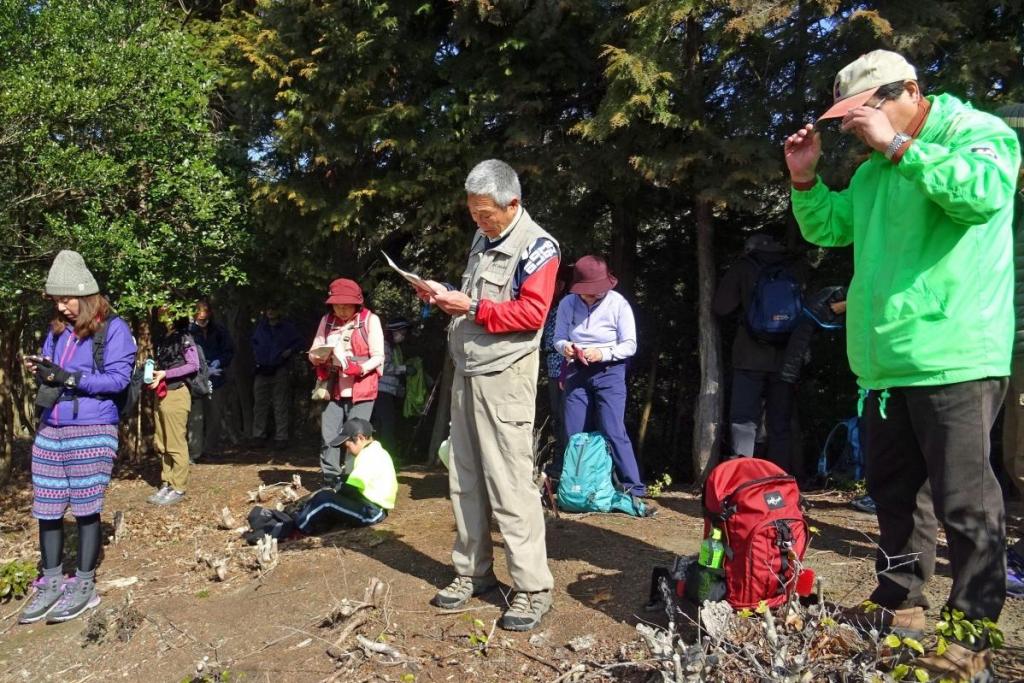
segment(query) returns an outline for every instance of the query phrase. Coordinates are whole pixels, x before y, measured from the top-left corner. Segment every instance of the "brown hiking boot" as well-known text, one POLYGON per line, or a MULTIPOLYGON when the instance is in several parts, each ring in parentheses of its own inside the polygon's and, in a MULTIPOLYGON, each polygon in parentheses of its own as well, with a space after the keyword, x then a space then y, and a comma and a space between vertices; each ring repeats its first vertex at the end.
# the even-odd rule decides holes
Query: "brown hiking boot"
POLYGON ((933 653, 923 656, 915 660, 914 665, 927 671, 932 679, 962 681, 972 683, 989 683, 994 680, 991 668, 992 653, 987 649, 975 652, 957 643, 949 643, 946 650, 940 655, 933 653))
POLYGON ((880 634, 893 633, 901 637, 921 639, 926 627, 926 621, 924 609, 920 606, 908 608, 891 610, 866 601, 860 605, 842 610, 839 619, 865 632, 873 630, 880 634))

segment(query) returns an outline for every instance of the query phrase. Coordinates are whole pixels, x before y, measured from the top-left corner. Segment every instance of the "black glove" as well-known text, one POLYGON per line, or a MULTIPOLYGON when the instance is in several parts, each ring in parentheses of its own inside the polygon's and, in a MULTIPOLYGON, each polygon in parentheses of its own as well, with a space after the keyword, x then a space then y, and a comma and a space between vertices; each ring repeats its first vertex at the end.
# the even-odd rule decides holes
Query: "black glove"
POLYGON ((36 364, 36 371, 35 375, 38 382, 52 387, 62 386, 69 389, 73 389, 77 386, 81 376, 81 372, 71 373, 48 360, 44 360, 36 364))

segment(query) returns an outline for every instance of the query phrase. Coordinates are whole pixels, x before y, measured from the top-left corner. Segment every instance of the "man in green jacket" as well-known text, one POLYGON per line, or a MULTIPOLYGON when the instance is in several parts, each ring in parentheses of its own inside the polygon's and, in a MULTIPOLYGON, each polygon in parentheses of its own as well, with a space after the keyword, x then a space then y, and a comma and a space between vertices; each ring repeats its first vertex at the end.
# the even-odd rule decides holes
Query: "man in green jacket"
MULTIPOLYGON (((785 159, 791 176, 793 210, 805 238, 819 246, 854 246, 854 276, 849 289, 847 320, 848 358, 860 386, 869 490, 877 505, 880 533, 876 587, 869 600, 886 609, 851 613, 862 625, 913 633, 925 628, 923 586, 934 571, 937 521, 944 524, 954 582, 946 605, 976 622, 998 619, 1005 597, 1005 522, 1001 491, 989 461, 991 428, 1006 390, 1013 328, 1012 217, 1020 153, 1017 137, 1003 122, 949 95, 923 96, 914 68, 896 53, 880 50, 864 55, 840 71, 835 80, 833 105, 821 119, 841 119, 840 128, 874 150, 842 192, 830 191, 815 173, 821 150, 820 135, 810 123, 785 141, 785 159)), ((953 642, 944 653, 917 660, 937 675, 961 680, 985 677, 991 658, 986 637, 971 644, 953 642)))

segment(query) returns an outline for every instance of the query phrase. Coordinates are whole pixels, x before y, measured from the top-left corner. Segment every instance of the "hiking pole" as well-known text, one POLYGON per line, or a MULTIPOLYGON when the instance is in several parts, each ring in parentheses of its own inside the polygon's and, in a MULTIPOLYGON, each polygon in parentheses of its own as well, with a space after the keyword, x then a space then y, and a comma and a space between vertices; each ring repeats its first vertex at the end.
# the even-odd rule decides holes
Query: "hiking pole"
POLYGON ((423 423, 431 408, 437 391, 439 386, 442 382, 440 377, 434 384, 425 402, 413 431, 412 437, 405 447, 403 454, 403 459, 408 458, 412 450, 415 446, 416 441, 423 423))

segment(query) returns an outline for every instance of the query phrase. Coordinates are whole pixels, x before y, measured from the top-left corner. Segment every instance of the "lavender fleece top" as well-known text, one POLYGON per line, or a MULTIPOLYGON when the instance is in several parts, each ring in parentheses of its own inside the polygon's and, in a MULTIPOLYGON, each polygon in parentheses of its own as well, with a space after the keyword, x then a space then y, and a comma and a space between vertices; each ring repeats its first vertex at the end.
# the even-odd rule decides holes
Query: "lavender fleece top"
POLYGON ((564 297, 558 306, 554 336, 554 347, 562 354, 568 342, 585 349, 594 348, 600 349, 603 362, 624 360, 634 356, 637 346, 637 337, 634 314, 628 301, 615 290, 610 290, 590 308, 577 294, 570 294, 564 297))
POLYGON ((119 422, 118 410, 111 397, 127 387, 133 370, 136 351, 136 343, 126 322, 117 316, 108 322, 104 352, 104 373, 96 373, 93 368, 92 336, 81 341, 73 335, 73 326, 68 326, 54 343, 53 334, 47 333, 41 354, 68 371, 82 373, 79 383, 72 395, 78 399, 76 413, 74 401, 60 401, 42 413, 42 423, 51 426, 114 424, 119 422))

